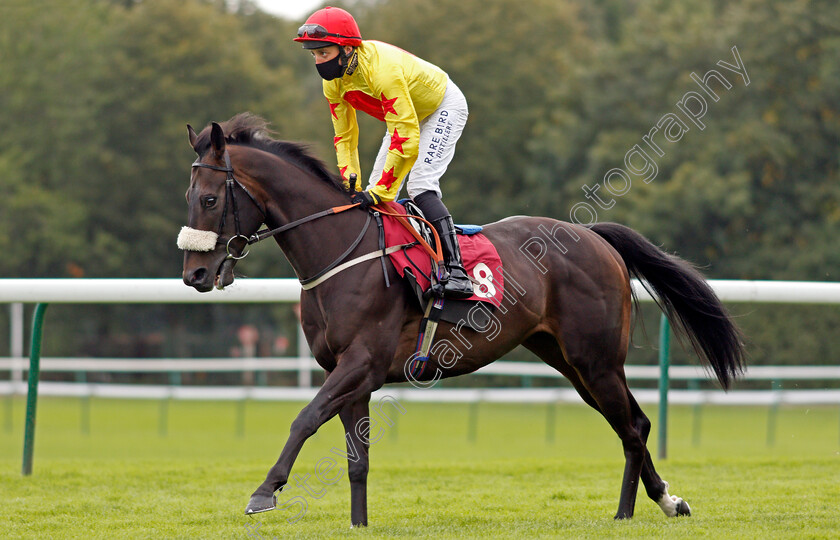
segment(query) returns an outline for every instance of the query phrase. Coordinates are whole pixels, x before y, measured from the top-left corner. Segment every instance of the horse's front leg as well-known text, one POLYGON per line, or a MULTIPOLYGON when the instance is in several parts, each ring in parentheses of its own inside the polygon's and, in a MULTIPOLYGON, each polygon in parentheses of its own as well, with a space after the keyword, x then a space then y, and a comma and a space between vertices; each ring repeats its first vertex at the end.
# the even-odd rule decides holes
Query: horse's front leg
POLYGON ((368 396, 381 385, 382 381, 377 382, 373 376, 368 354, 365 349, 355 354, 348 349, 335 369, 328 377, 314 399, 303 409, 292 423, 289 437, 276 463, 269 471, 265 480, 252 495, 244 513, 250 514, 272 510, 276 507, 275 492, 286 484, 293 464, 301 449, 304 442, 322 425, 348 404, 356 402, 363 396, 368 396))
POLYGON ((348 474, 351 492, 351 526, 367 526, 367 495, 366 491, 369 466, 369 439, 358 434, 365 429, 361 424, 365 418, 369 418, 369 406, 370 394, 366 394, 355 402, 347 404, 339 413, 340 417, 345 429, 348 463, 348 474))

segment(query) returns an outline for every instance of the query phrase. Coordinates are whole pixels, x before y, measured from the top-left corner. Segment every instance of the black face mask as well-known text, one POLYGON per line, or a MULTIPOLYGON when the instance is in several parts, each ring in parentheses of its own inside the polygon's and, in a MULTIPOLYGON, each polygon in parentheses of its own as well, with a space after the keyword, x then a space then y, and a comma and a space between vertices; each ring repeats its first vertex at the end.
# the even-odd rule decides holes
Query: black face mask
POLYGON ((317 70, 322 78, 328 81, 330 81, 338 77, 342 76, 346 68, 346 65, 341 65, 340 60, 343 54, 339 53, 336 57, 331 60, 316 65, 317 70))

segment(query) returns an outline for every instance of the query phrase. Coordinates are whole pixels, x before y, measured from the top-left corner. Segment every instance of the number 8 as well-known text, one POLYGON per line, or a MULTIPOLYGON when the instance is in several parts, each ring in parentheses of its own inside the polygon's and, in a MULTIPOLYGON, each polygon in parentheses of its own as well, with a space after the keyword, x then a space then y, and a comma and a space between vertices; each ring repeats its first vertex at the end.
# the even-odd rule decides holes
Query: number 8
POLYGON ((493 274, 489 267, 484 263, 478 263, 472 270, 473 277, 479 284, 475 291, 475 295, 484 298, 493 298, 496 294, 496 289, 493 283, 493 274))

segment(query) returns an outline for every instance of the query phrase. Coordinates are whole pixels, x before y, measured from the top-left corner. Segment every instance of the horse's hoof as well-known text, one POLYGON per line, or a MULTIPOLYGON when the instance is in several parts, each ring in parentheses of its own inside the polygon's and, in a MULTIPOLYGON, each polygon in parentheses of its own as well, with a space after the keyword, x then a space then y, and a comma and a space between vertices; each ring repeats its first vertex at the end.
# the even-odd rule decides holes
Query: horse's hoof
POLYGON ((273 492, 270 496, 260 495, 253 495, 250 499, 244 514, 249 515, 269 511, 276 508, 277 499, 273 492))
POLYGON ((677 516, 690 516, 691 512, 688 503, 681 499, 679 499, 675 501, 677 516))

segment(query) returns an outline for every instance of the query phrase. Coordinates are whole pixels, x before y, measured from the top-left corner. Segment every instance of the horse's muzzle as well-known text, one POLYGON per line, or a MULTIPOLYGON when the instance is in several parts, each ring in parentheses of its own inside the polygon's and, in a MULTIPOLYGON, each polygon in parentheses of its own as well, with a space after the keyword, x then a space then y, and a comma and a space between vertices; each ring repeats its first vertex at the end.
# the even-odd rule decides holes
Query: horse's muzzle
POLYGON ((233 283, 234 279, 233 269, 238 259, 226 258, 221 261, 216 272, 209 270, 207 266, 199 266, 193 269, 184 271, 183 276, 183 280, 185 284, 194 288, 200 292, 207 292, 215 288, 221 290, 233 283))
POLYGON ((200 267, 183 273, 183 280, 185 284, 196 289, 200 292, 207 292, 213 289, 215 275, 212 277, 206 267, 200 267))

